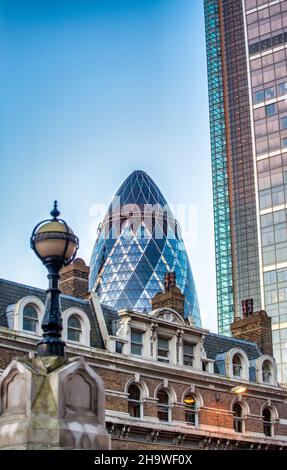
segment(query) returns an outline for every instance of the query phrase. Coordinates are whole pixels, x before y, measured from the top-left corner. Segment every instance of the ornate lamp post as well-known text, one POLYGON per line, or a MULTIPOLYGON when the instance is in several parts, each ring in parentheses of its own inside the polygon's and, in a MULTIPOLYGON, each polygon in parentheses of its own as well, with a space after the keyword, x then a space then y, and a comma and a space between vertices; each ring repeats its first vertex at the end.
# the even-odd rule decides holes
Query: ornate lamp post
POLYGON ((71 263, 75 257, 79 245, 79 241, 65 221, 59 218, 60 214, 57 207, 57 201, 55 201, 53 209, 51 212, 52 219, 45 220, 36 225, 31 236, 31 247, 48 270, 49 288, 47 292, 45 311, 42 324, 43 334, 43 339, 37 344, 37 351, 39 356, 64 356, 64 350, 65 344, 61 338, 62 330, 62 320, 61 315, 59 281, 61 268, 71 263))

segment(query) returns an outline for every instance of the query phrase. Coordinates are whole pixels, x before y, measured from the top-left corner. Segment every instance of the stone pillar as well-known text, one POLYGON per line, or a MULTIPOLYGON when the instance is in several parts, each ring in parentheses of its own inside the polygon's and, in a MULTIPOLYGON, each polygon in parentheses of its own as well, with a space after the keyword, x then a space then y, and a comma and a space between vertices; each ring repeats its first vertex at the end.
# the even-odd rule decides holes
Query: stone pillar
POLYGON ((77 358, 70 360, 57 357, 49 357, 20 358, 11 362, 2 375, 0 382, 0 449, 36 449, 78 449, 101 450, 110 449, 110 438, 105 429, 105 392, 102 380, 91 367, 87 365, 83 358, 77 358))

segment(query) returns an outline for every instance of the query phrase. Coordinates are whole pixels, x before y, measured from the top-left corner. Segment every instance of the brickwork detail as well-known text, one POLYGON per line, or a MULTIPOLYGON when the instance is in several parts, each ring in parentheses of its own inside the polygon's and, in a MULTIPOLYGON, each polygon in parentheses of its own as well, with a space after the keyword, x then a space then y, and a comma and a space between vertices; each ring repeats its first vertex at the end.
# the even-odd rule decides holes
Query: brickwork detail
POLYGON ((236 318, 234 322, 231 325, 231 330, 233 337, 257 343, 262 352, 265 354, 273 355, 272 336, 271 319, 264 310, 262 310, 244 318, 236 318))
POLYGON ((63 294, 75 297, 84 299, 88 298, 89 294, 89 277, 90 269, 81 258, 77 258, 72 264, 63 268, 61 272, 60 288, 63 294))

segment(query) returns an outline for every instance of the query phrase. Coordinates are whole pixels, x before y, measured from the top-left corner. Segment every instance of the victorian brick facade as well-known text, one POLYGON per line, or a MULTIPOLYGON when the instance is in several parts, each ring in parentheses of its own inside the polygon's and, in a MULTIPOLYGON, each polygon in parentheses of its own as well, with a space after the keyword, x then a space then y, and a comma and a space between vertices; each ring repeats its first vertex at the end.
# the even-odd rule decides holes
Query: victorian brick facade
MULTIPOLYGON (((146 314, 125 310, 119 312, 99 303, 96 294, 92 292, 88 298, 78 298, 62 294, 64 334, 67 344, 68 357, 84 356, 88 363, 95 368, 104 381, 106 392, 106 424, 112 438, 112 448, 117 449, 246 449, 274 449, 287 448, 287 389, 277 385, 276 365, 272 356, 265 353, 254 343, 243 339, 224 337, 195 326, 173 308, 162 303, 160 307, 146 314), (80 329, 75 328, 71 318, 79 320, 80 329), (239 394, 234 393, 240 385, 247 389, 239 394)), ((40 333, 39 326, 43 312, 45 297, 44 291, 8 281, 0 280, 0 366, 3 370, 14 357, 33 354, 40 333), (37 324, 28 323, 26 306, 35 308, 38 316, 37 324), (36 327, 34 332, 27 330, 31 326, 36 327)), ((158 296, 156 301, 163 302, 165 298, 158 296)))

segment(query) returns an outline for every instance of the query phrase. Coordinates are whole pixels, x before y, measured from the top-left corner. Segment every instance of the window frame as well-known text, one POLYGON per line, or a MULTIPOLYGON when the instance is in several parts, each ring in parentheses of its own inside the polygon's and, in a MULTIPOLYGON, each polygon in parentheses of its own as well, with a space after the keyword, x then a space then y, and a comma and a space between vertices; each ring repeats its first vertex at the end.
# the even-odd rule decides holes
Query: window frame
POLYGON ((244 412, 242 404, 238 401, 234 402, 232 407, 233 415, 233 423, 234 431, 239 434, 243 434, 245 432, 244 421, 244 412), (239 416, 235 414, 235 407, 240 407, 241 411, 241 415, 239 416))
POLYGON ((67 322, 67 341, 77 344, 82 344, 83 332, 83 326, 82 322, 80 318, 76 313, 73 313, 68 317, 67 322), (78 332, 79 334, 79 340, 77 340, 69 338, 69 331, 72 330, 72 332, 78 332), (79 329, 78 327, 69 326, 69 322, 74 318, 79 322, 80 325, 79 329))
POLYGON ((157 390, 156 399, 157 397, 157 416, 160 422, 170 422, 171 420, 171 415, 170 400, 170 396, 169 391, 168 391, 164 388, 161 387, 161 388, 157 390), (166 394, 167 398, 167 403, 159 402, 159 400, 158 395, 162 392, 163 392, 166 394), (166 414, 167 419, 161 419, 160 417, 160 413, 166 414))
POLYGON ((39 318, 39 312, 37 306, 31 302, 28 303, 23 306, 22 319, 22 328, 23 332, 33 334, 39 334, 39 329, 40 325, 39 318), (27 320, 28 318, 28 321, 34 322, 36 327, 35 330, 28 329, 24 327, 25 320, 27 320), (26 308, 31 308, 35 311, 36 317, 30 317, 27 315, 25 315, 25 309, 28 309, 26 308))
POLYGON ((196 427, 198 426, 199 419, 198 418, 198 401, 196 396, 192 393, 187 393, 183 401, 184 405, 185 413, 185 421, 188 425, 196 427), (194 400, 194 405, 190 405, 186 403, 185 402, 185 401, 188 397, 192 397, 194 400), (192 420, 190 420, 186 417, 191 416, 193 416, 192 420))
POLYGON ((157 361, 159 362, 166 363, 170 363, 170 338, 160 335, 158 335, 157 340, 157 361), (167 343, 167 349, 164 348, 159 346, 159 342, 162 341, 166 341, 167 343), (159 354, 159 351, 164 351, 168 354, 164 355, 159 354))
POLYGON ((233 377, 238 378, 242 378, 243 372, 243 366, 242 362, 243 360, 239 353, 235 353, 232 359, 232 369, 233 377), (238 358, 240 362, 239 364, 238 364, 233 361, 237 358, 238 358), (239 372, 239 374, 238 374, 234 371, 238 370, 239 372))
POLYGON ((191 343, 185 342, 183 342, 182 350, 183 360, 183 364, 184 366, 193 367, 194 365, 194 360, 195 356, 194 353, 194 349, 195 345, 191 343), (192 349, 192 354, 186 353, 185 351, 185 347, 191 347, 192 349), (185 359, 186 357, 191 358, 191 364, 185 362, 185 359))
POLYGON ((137 419, 141 419, 143 416, 143 408, 142 403, 143 405, 142 394, 142 390, 140 386, 136 383, 132 382, 134 383, 129 384, 127 391, 128 395, 128 413, 131 419, 132 418, 137 419), (131 387, 136 387, 139 392, 139 399, 130 398, 130 393, 129 391, 131 387), (134 415, 130 413, 131 409, 140 411, 138 415, 134 415))
POLYGON ((268 406, 264 406, 263 410, 262 411, 263 432, 266 437, 273 437, 274 435, 274 431, 273 414, 272 409, 268 406), (268 411, 270 415, 270 421, 266 421, 264 418, 264 412, 267 411, 268 411), (268 432, 266 432, 267 430, 268 428, 268 432))
POLYGON ((131 327, 130 344, 130 351, 132 355, 141 357, 142 355, 143 357, 144 345, 144 332, 133 327, 131 327), (136 334, 141 335, 141 342, 135 341, 133 341, 133 334, 136 334), (140 347, 140 354, 137 353, 133 351, 133 346, 138 347, 140 347))

